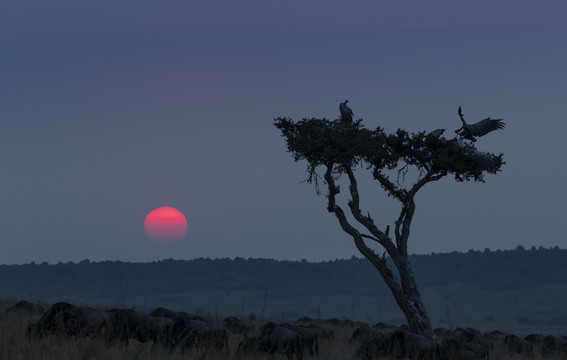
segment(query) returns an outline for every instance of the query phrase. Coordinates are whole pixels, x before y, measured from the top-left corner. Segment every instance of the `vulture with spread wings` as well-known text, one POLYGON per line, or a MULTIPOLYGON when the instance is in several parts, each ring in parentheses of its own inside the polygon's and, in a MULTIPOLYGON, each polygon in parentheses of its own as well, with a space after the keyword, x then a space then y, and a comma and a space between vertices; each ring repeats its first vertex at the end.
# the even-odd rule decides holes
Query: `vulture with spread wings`
POLYGON ((505 123, 500 119, 492 119, 489 117, 476 123, 472 124, 467 124, 464 120, 461 107, 458 108, 458 113, 463 124, 461 128, 455 131, 459 135, 463 138, 473 142, 477 141, 475 137, 480 137, 489 133, 495 130, 499 130, 505 128, 505 123))

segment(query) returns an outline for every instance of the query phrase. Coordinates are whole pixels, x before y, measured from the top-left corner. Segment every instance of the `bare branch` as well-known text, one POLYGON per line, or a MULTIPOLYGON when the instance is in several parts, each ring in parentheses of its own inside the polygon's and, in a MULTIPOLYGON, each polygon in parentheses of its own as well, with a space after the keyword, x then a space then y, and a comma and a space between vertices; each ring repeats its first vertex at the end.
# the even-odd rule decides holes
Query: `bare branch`
POLYGON ((395 252, 395 248, 391 240, 380 230, 377 228, 368 212, 368 216, 363 216, 360 207, 359 195, 357 181, 352 168, 348 167, 345 170, 348 176, 350 184, 349 188, 351 196, 351 200, 348 204, 351 210, 353 217, 371 233, 376 239, 388 252, 388 253, 395 252))
POLYGON ((327 169, 324 176, 326 182, 329 190, 329 194, 327 195, 328 199, 328 204, 327 209, 330 213, 335 211, 336 202, 335 198, 336 194, 340 193, 340 189, 335 184, 332 176, 332 172, 333 164, 328 164, 326 165, 327 169))
POLYGON ((402 183, 405 182, 405 177, 409 169, 409 164, 406 163, 405 165, 400 168, 397 172, 397 179, 396 181, 399 186, 400 184, 400 174, 402 177, 402 183))
POLYGON ((314 184, 315 190, 317 195, 320 195, 321 191, 320 192, 319 180, 320 176, 317 173, 315 169, 312 165, 308 165, 307 169, 308 175, 309 173, 308 178, 301 182, 305 182, 309 184, 314 184))
POLYGON ((436 181, 447 175, 447 171, 441 172, 436 174, 428 173, 414 184, 408 193, 408 197, 413 198, 416 193, 427 183, 431 182, 436 181))
POLYGON ((342 208, 336 204, 336 196, 340 191, 336 185, 332 175, 332 164, 327 164, 327 169, 324 176, 326 182, 329 189, 328 211, 334 213, 337 218, 342 229, 354 239, 355 245, 362 255, 370 261, 378 270, 388 286, 394 294, 402 294, 403 290, 400 281, 389 268, 385 259, 385 253, 383 254, 382 259, 370 248, 365 244, 363 238, 368 236, 360 234, 348 221, 342 208))
POLYGON ((365 234, 361 234, 361 237, 370 239, 379 243, 380 243, 380 240, 370 235, 365 234))
POLYGON ((407 244, 409 237, 411 224, 413 216, 415 209, 415 204, 412 197, 410 198, 404 207, 405 208, 402 225, 401 237, 397 240, 396 238, 398 250, 405 256, 407 256, 407 244))
POLYGON ((407 256, 407 243, 409 238, 411 225, 415 209, 414 197, 418 190, 427 183, 439 180, 446 175, 446 171, 436 174, 427 173, 427 175, 416 182, 407 194, 407 197, 402 210, 398 219, 396 222, 396 244, 401 253, 407 256), (402 226, 401 233, 400 232, 400 226, 402 226))
POLYGON ((400 227, 402 223, 406 213, 406 209, 405 206, 402 206, 402 209, 398 218, 395 223, 395 232, 396 242, 398 246, 399 246, 401 239, 400 227))
POLYGON ((388 195, 393 197, 397 199, 402 202, 405 200, 406 190, 396 185, 388 179, 388 177, 381 173, 378 168, 374 168, 373 173, 373 177, 380 183, 382 187, 388 194, 388 195))

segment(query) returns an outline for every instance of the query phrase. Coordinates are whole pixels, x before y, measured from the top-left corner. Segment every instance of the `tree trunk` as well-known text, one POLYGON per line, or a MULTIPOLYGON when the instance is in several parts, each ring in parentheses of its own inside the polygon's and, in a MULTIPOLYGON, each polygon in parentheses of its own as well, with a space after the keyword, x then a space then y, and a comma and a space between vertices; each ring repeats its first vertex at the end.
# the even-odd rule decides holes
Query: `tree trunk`
POLYGON ((415 280, 415 276, 409 262, 407 256, 402 256, 398 254, 399 258, 394 260, 401 278, 399 280, 388 267, 386 263, 385 259, 379 257, 374 253, 368 255, 362 252, 365 257, 375 266, 390 289, 398 306, 404 314, 408 323, 409 329, 412 333, 418 334, 426 337, 433 343, 437 343, 437 339, 432 327, 430 320, 423 302, 415 280))
POLYGON ((404 287, 401 293, 393 293, 395 299, 398 305, 405 315, 411 332, 422 335, 434 342, 437 342, 436 336, 431 325, 431 323, 425 307, 421 299, 421 296, 416 284, 414 275, 410 267, 408 271, 399 269, 402 284, 407 283, 412 284, 408 288, 404 287))
POLYGON ((352 197, 349 206, 356 220, 371 232, 373 236, 361 234, 358 230, 349 223, 342 208, 336 202, 336 195, 341 191, 336 185, 331 173, 332 167, 328 166, 325 175, 325 180, 329 189, 327 210, 334 213, 337 218, 342 229, 352 237, 358 250, 375 266, 390 289, 399 307, 406 317, 410 331, 414 333, 425 337, 435 344, 437 340, 433 330, 425 307, 422 302, 413 271, 409 262, 407 251, 407 241, 409 237, 409 231, 415 207, 411 197, 406 197, 400 218, 396 224, 396 247, 387 234, 377 229, 369 215, 365 217, 360 214, 357 182, 351 169, 347 167, 346 171, 349 176, 350 182, 349 190, 352 197), (392 259, 398 271, 400 279, 396 276, 388 266, 385 258, 385 254, 381 257, 372 250, 364 241, 363 237, 371 239, 383 246, 392 259))

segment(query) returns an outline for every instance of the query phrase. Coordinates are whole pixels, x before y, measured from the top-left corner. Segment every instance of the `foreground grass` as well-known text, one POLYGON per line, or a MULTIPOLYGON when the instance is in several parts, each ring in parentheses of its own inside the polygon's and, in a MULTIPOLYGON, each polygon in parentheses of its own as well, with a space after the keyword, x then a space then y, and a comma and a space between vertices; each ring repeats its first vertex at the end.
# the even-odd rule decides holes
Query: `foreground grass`
MULTIPOLYGON (((103 339, 83 337, 70 337, 51 335, 41 338, 27 336, 28 324, 37 322, 41 316, 21 312, 5 314, 6 309, 13 305, 15 301, 0 301, 0 360, 7 360, 97 360, 101 359, 110 360, 158 360, 162 359, 175 360, 220 360, 235 359, 235 354, 243 335, 229 334, 229 350, 217 351, 202 351, 194 350, 182 352, 177 350, 169 350, 153 347, 151 342, 143 343, 131 340, 126 346, 119 343, 107 344, 103 339)), ((320 359, 337 360, 351 359, 355 358, 356 346, 347 343, 353 331, 353 327, 335 327, 335 341, 321 341, 319 346, 320 350, 320 359)), ((255 356, 250 356, 245 359, 266 359, 268 354, 260 354, 255 356)), ((276 355, 276 359, 285 359, 284 355, 276 355)))
MULTIPOLYGON (((175 360, 228 360, 235 359, 235 353, 244 335, 230 334, 228 349, 220 351, 204 351, 194 350, 182 352, 178 350, 168 350, 152 346, 152 342, 144 343, 131 341, 126 345, 115 343, 108 344, 103 340, 98 338, 68 337, 52 335, 42 338, 27 336, 28 324, 37 322, 42 315, 22 312, 12 313, 5 313, 6 309, 13 305, 15 301, 0 301, 0 360, 89 360, 93 359, 118 360, 158 360, 162 359, 175 360)), ((321 340, 319 344, 319 359, 326 360, 336 360, 357 359, 356 353, 359 344, 348 343, 356 325, 334 325, 327 325, 335 334, 334 340, 321 340)), ((491 349, 487 359, 515 360, 566 359, 565 353, 552 353, 542 358, 540 349, 535 348, 532 354, 511 354, 498 345, 491 349)), ((243 359, 271 359, 270 354, 256 354, 243 359)), ((277 354, 275 360, 283 360, 287 357, 277 354)), ((311 359, 306 351, 303 359, 311 359)), ((388 359, 391 357, 377 357, 376 359, 388 359)), ((257 327, 261 326, 263 322, 259 321, 257 327)))

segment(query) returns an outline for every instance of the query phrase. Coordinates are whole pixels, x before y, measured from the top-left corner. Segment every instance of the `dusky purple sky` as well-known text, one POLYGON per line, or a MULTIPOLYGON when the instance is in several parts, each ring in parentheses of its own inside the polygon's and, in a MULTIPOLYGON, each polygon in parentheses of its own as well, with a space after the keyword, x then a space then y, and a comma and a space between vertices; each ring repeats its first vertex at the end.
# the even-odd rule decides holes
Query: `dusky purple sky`
MULTIPOLYGON (((534 1, 334 1, 287 2, 265 1, 124 1, 29 0, 0 3, 0 260, 2 264, 91 260, 153 261, 165 258, 186 259, 201 257, 257 257, 317 261, 358 256, 355 246, 326 208, 326 199, 305 183, 305 163, 294 163, 272 121, 276 116, 338 118, 338 104, 348 98, 356 118, 363 118, 367 126, 420 131, 446 127, 449 138, 460 125, 456 109, 462 105, 466 121, 475 122, 488 116, 505 119, 506 129, 486 135, 477 142, 478 150, 504 154, 506 163, 501 174, 486 176, 486 183, 457 183, 450 177, 420 190, 409 249, 412 254, 538 246, 566 246, 564 231, 567 170, 565 149, 567 82, 567 4, 564 0, 534 1), (180 243, 165 245, 151 242, 143 232, 144 217, 159 206, 173 206, 187 215, 189 235, 180 243)), ((362 177, 362 205, 382 228, 395 222, 400 207, 362 177)))

